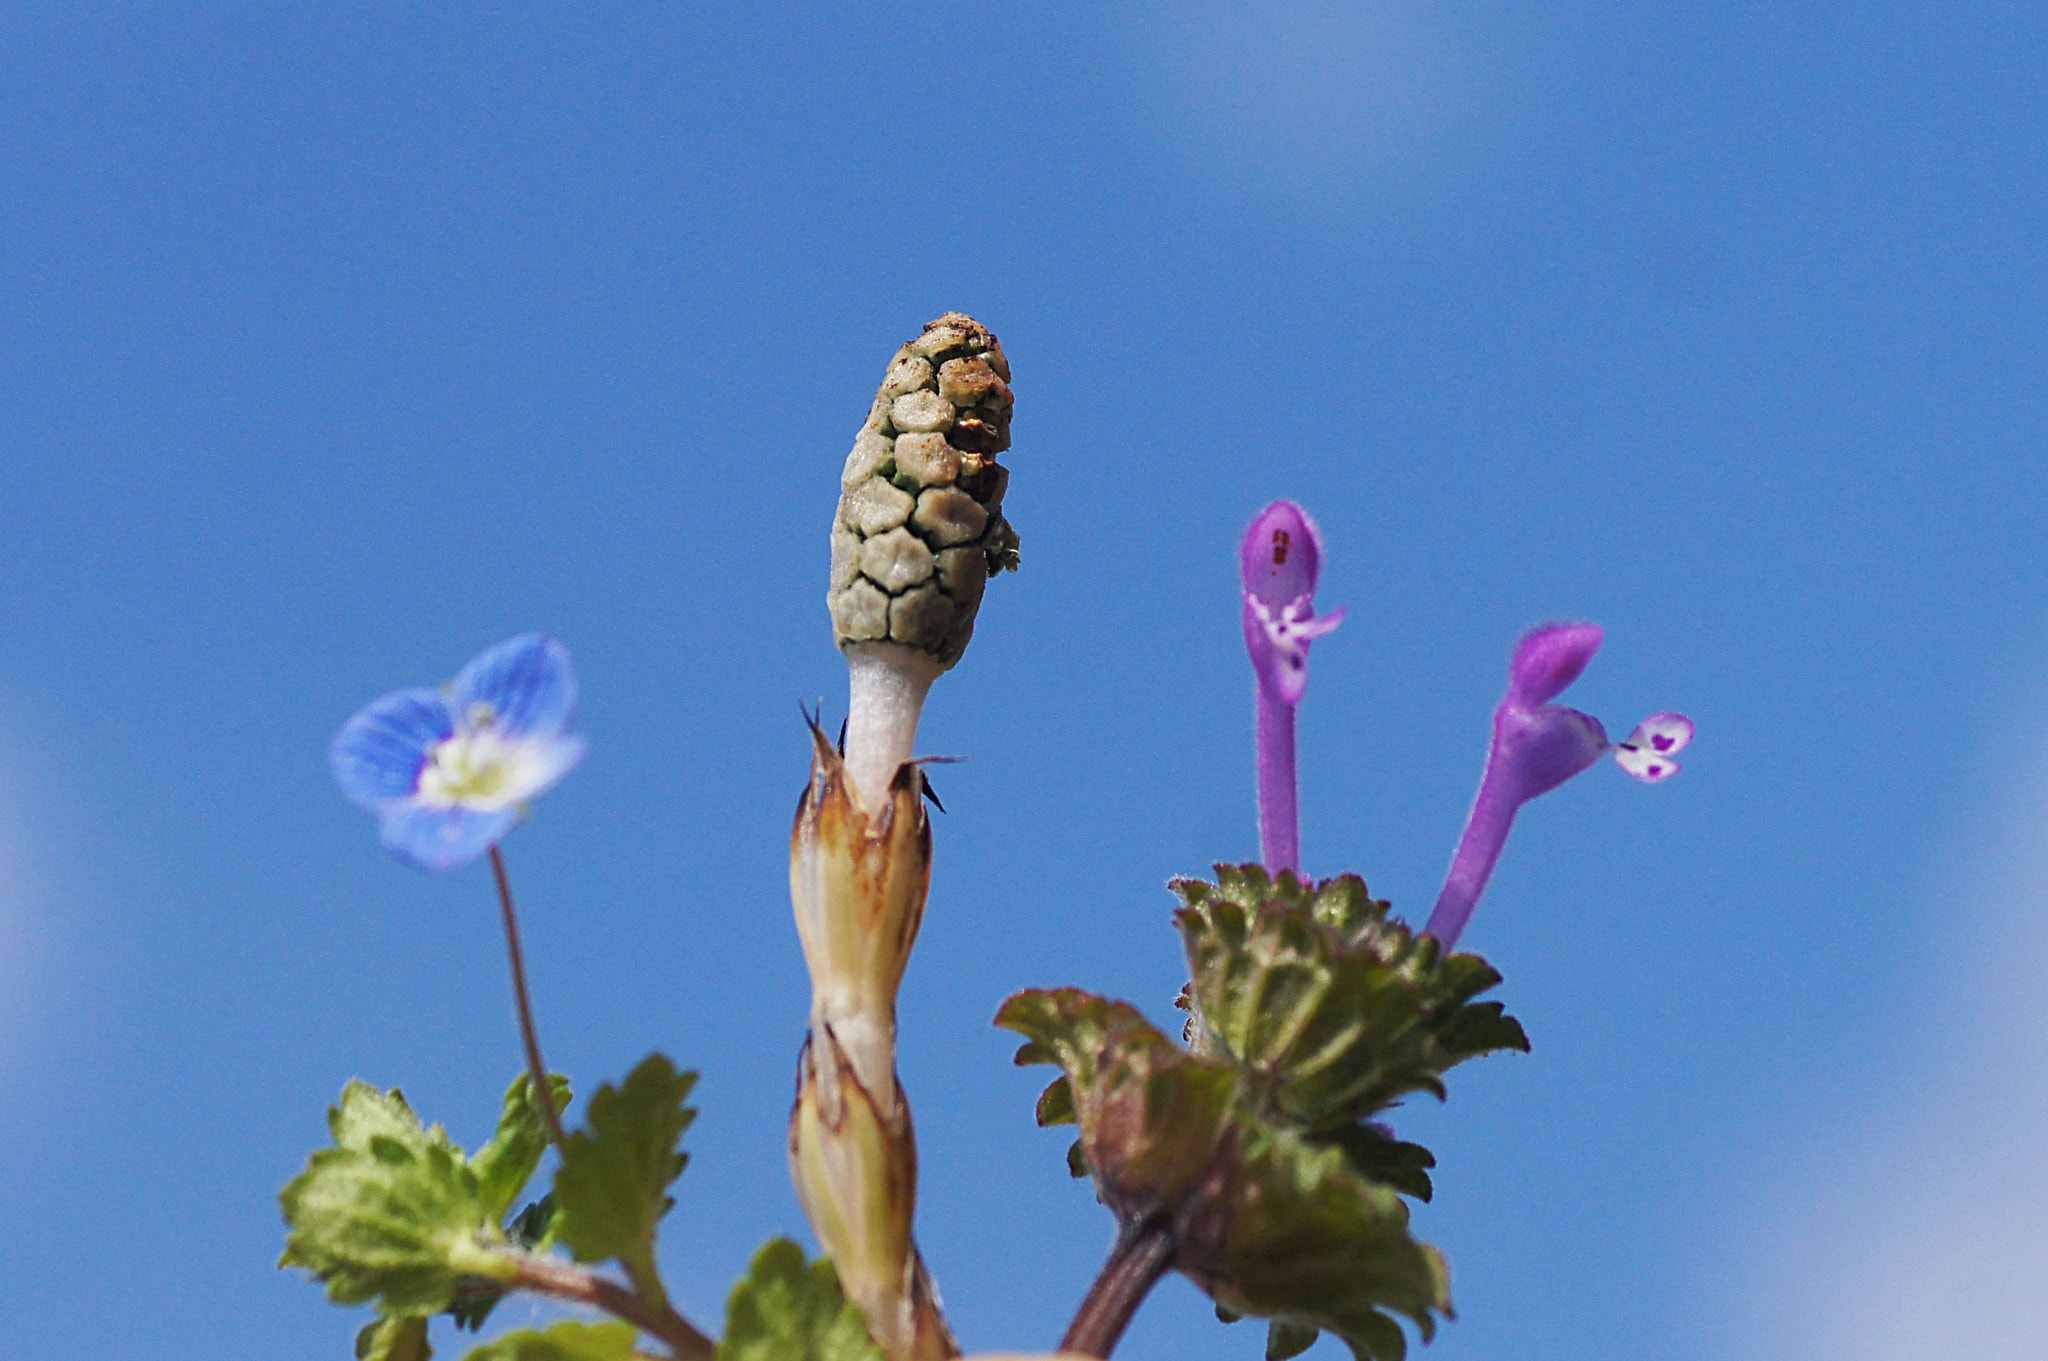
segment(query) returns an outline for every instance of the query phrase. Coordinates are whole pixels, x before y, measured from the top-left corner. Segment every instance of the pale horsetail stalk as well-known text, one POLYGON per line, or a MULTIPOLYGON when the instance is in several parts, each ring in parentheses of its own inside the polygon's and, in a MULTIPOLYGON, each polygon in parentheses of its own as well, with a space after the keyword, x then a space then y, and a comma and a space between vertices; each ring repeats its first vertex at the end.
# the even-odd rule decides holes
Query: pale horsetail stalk
POLYGON ((971 637, 986 581, 1018 563, 1018 537, 1001 514, 1008 473, 995 459, 1009 445, 1010 369, 996 338, 968 316, 949 312, 896 352, 845 466, 833 529, 828 605, 836 639, 849 660, 850 704, 842 752, 813 724, 812 773, 799 807, 791 848, 791 894, 814 995, 791 1124, 792 1173, 808 1219, 890 1361, 931 1361, 959 1354, 912 1238, 917 1161, 908 1105, 895 1076, 895 997, 922 917, 930 873, 931 834, 913 754, 917 722, 931 682, 958 661, 971 637))

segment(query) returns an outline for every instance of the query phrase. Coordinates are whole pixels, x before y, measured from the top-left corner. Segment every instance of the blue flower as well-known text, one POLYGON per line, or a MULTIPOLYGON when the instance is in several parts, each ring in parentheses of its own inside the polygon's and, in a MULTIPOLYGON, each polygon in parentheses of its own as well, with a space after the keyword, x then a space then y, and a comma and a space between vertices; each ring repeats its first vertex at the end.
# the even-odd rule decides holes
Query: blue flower
POLYGON ((585 739, 565 732, 573 716, 577 688, 568 652, 558 641, 530 632, 496 645, 473 659, 447 687, 405 689, 376 700, 344 724, 329 746, 330 768, 346 797, 381 818, 381 840, 397 857, 422 870, 442 870, 466 864, 497 844, 523 816, 526 802, 550 788, 582 759, 585 739))

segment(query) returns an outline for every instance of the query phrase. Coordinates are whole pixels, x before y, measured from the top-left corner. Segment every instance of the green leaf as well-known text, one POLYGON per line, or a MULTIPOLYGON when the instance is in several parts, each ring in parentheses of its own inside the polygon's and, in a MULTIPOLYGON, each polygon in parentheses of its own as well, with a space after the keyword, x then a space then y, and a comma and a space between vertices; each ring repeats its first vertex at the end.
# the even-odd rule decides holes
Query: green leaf
POLYGON ((520 1330, 503 1336, 469 1352, 464 1361, 629 1361, 636 1356, 637 1331, 632 1325, 620 1322, 587 1323, 561 1322, 545 1330, 520 1330))
POLYGON ((1432 1198, 1433 1186, 1427 1170, 1435 1166, 1435 1158, 1426 1147, 1394 1138, 1380 1127, 1369 1124, 1359 1124, 1311 1136, 1311 1142, 1332 1145, 1343 1151, 1354 1172, 1372 1181, 1383 1183, 1426 1203, 1432 1198))
POLYGON ((360 1082, 351 1082, 328 1120, 338 1146, 314 1153, 305 1170, 279 1193, 289 1232, 280 1266, 300 1266, 325 1281, 329 1298, 340 1305, 380 1299, 383 1311, 396 1317, 439 1313, 451 1302, 459 1275, 494 1273, 500 1265, 490 1251, 503 1237, 473 1173, 439 1126, 424 1130, 398 1092, 380 1093, 360 1082))
POLYGON ((495 1282, 477 1278, 465 1278, 458 1282, 454 1296, 446 1312, 452 1319, 459 1330, 478 1332, 506 1294, 506 1290, 495 1282))
POLYGON ((452 1147, 444 1129, 440 1125, 424 1128, 398 1088, 383 1092, 358 1079, 352 1079, 345 1085, 340 1102, 329 1109, 327 1121, 334 1146, 366 1152, 375 1138, 382 1136, 409 1142, 420 1141, 452 1147))
POLYGON ((432 1350, 428 1342, 428 1320, 424 1317, 380 1318, 359 1331, 355 1345, 356 1361, 431 1361, 432 1350))
POLYGON ((1020 992, 1001 1007, 994 1023, 1027 1036, 1018 1062, 1057 1062, 1065 1071, 1066 1098, 1042 1097, 1039 1109, 1078 1120, 1082 1155, 1104 1201, 1128 1224, 1177 1203, 1203 1177, 1218 1149, 1238 1086, 1238 1075, 1229 1065, 1188 1055, 1129 1005, 1074 989, 1020 992))
MULTIPOLYGON (((548 1131, 540 1110, 532 1095, 531 1076, 522 1073, 508 1089, 496 1133, 469 1161, 476 1172, 484 1198, 495 1214, 505 1215, 532 1176, 547 1147, 548 1131)), ((560 1075, 550 1076, 550 1087, 557 1113, 566 1109, 571 1098, 568 1080, 560 1075)))
POLYGON ((553 1245, 558 1217, 554 1196, 550 1193, 529 1204, 507 1222, 506 1232, 509 1239, 529 1252, 542 1253, 553 1245))
POLYGON ((638 1065, 619 1087, 603 1084, 588 1102, 587 1128, 567 1135, 554 1185, 557 1240, 583 1263, 617 1258, 643 1292, 660 1290, 654 1267, 655 1226, 674 1204, 666 1192, 688 1161, 676 1145, 696 1114, 683 1103, 697 1079, 694 1072, 678 1072, 666 1057, 655 1053, 638 1065))
MULTIPOLYGON (((1207 1224, 1184 1238, 1174 1264, 1230 1312, 1282 1320, 1291 1330, 1322 1329, 1339 1335, 1364 1361, 1402 1361, 1407 1341, 1387 1310, 1410 1318, 1426 1341, 1433 1335, 1437 1317, 1451 1314, 1446 1273, 1439 1253, 1411 1237, 1408 1207, 1395 1190, 1358 1176, 1337 1147, 1319 1147, 1295 1133, 1247 1116, 1238 1122, 1238 1158, 1216 1190, 1207 1224)), ((1278 1339, 1296 1339, 1298 1330, 1278 1339)))
POLYGON ((1171 885, 1187 905, 1177 914, 1193 973, 1192 995, 1203 1023, 1198 1051, 1215 1050, 1255 1075, 1262 1113, 1290 1125, 1317 1132, 1339 1129, 1369 1118, 1415 1090, 1444 1095, 1443 1073, 1460 1062, 1497 1049, 1528 1049, 1526 1035, 1498 1003, 1472 1001, 1501 977, 1477 955, 1442 956, 1433 938, 1414 936, 1355 875, 1305 884, 1286 871, 1274 878, 1257 865, 1217 867, 1217 884, 1182 879, 1171 885))
MULTIPOLYGON (((508 1291, 488 1278, 466 1277, 458 1282, 455 1297, 447 1311, 459 1328, 478 1332, 508 1291)), ((552 1246, 555 1215, 552 1194, 527 1205, 505 1224, 505 1236, 511 1244, 529 1253, 543 1254, 552 1246)))
POLYGON ((766 1244, 753 1258, 747 1277, 735 1286, 729 1301, 725 1336, 716 1349, 716 1361, 883 1361, 883 1353, 871 1339, 862 1310, 844 1297, 831 1261, 823 1259, 807 1266, 802 1248, 787 1239, 777 1238, 766 1244))
POLYGON ((1266 1361, 1285 1361, 1304 1352, 1315 1343, 1320 1335, 1320 1330, 1312 1326, 1299 1325, 1280 1319, 1270 1321, 1266 1349, 1266 1361))

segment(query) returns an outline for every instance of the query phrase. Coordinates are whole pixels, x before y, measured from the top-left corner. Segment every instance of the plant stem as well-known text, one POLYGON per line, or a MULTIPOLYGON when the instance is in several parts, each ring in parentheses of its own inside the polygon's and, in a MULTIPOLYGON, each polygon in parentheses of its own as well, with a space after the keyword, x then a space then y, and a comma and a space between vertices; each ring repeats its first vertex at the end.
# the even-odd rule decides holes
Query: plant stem
POLYGON ((1491 757, 1439 898, 1422 932, 1436 939, 1447 955, 1455 946, 1500 857, 1519 807, 1491 757))
POLYGON ((845 649, 849 667, 850 697, 843 755, 848 775, 863 806, 873 816, 888 802, 888 789, 900 765, 912 758, 920 713, 930 687, 943 669, 927 654, 889 643, 867 643, 845 649))
POLYGON ((1269 873, 1277 875, 1284 870, 1299 872, 1299 847, 1295 707, 1269 694, 1263 682, 1254 685, 1256 709, 1255 730, 1258 810, 1262 860, 1269 873))
POLYGON ((518 1018, 530 1076, 533 1100, 541 1113, 552 1143, 558 1150, 563 1146, 565 1136, 559 1113, 555 1106, 549 1072, 540 1051, 525 974, 523 955, 512 896, 502 854, 494 844, 489 852, 502 910, 518 1018))
POLYGON ((677 1361, 710 1361, 717 1348, 711 1339, 665 1304, 657 1308, 647 1303, 641 1295, 617 1282, 574 1265, 549 1258, 520 1254, 510 1286, 601 1309, 657 1338, 669 1347, 677 1361))
POLYGON ((1060 1351, 1107 1359, 1145 1297, 1169 1269, 1178 1246, 1169 1220, 1155 1216, 1121 1233, 1061 1343, 1060 1351))

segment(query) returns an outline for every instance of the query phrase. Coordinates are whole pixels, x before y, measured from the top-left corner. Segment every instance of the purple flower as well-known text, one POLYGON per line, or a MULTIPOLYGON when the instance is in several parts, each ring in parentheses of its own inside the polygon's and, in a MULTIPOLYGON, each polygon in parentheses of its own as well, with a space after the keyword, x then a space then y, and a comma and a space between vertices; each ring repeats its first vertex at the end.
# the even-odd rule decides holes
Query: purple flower
POLYGON ((1344 611, 1316 618, 1312 598, 1320 565, 1321 541, 1313 522, 1292 502, 1281 500, 1270 504, 1248 527, 1240 547, 1243 594, 1242 621, 1247 648, 1257 679, 1255 698, 1258 796, 1262 861, 1272 873, 1299 869, 1299 850, 1294 711, 1306 691, 1308 644, 1338 627, 1344 611))
POLYGON ((1664 712, 1643 721, 1622 744, 1610 743, 1600 722, 1586 714, 1551 702, 1581 674, 1603 640, 1598 624, 1555 623, 1534 628, 1519 642, 1512 661, 1508 691, 1495 712, 1493 739, 1480 789, 1441 895, 1424 930, 1449 951, 1461 933, 1498 860, 1519 806, 1582 772, 1610 750, 1623 769, 1640 780, 1660 782, 1678 771, 1674 756, 1693 738, 1693 723, 1682 715, 1664 712))
POLYGON ((584 756, 585 739, 565 732, 573 716, 577 685, 566 648, 539 633, 527 633, 493 646, 470 662, 447 687, 405 689, 376 700, 344 724, 329 746, 330 768, 346 797, 381 818, 382 843, 402 860, 423 870, 442 870, 465 864, 496 845, 523 816, 526 802, 554 785, 584 756))

